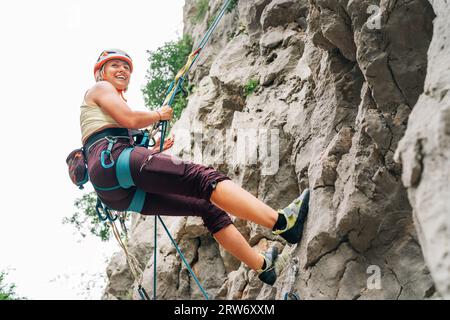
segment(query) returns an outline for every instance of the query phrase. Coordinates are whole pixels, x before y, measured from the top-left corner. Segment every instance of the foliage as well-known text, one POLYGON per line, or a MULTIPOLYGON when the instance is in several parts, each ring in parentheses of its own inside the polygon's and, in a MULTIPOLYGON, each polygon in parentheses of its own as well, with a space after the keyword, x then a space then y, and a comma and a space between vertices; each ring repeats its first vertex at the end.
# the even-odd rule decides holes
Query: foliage
POLYGON ((75 207, 79 210, 70 217, 69 218, 65 217, 63 220, 63 224, 71 224, 75 226, 75 227, 83 238, 89 233, 95 236, 99 236, 102 241, 108 241, 111 236, 111 232, 109 224, 103 223, 99 218, 97 214, 95 209, 97 201, 97 196, 95 192, 91 192, 89 193, 83 194, 82 198, 76 199, 74 203, 75 207))
POLYGON ((192 19, 192 20, 194 23, 198 23, 202 21, 205 16, 207 11, 209 7, 209 0, 197 0, 195 8, 195 14, 192 19))
MULTIPOLYGON (((146 77, 148 81, 145 87, 142 91, 143 92, 146 105, 151 109, 159 108, 163 103, 168 87, 178 72, 185 64, 192 49, 192 38, 187 35, 177 41, 168 42, 154 51, 148 51, 149 56, 148 60, 150 64, 146 77)), ((173 120, 176 121, 181 116, 181 112, 187 105, 187 96, 178 93, 172 106, 174 110, 174 115, 173 120)), ((187 85, 189 91, 189 86, 187 85)))
MULTIPOLYGON (((228 5, 226 9, 225 10, 226 13, 231 13, 235 8, 239 0, 232 0, 228 5)), ((216 12, 210 16, 207 22, 207 28, 208 30, 214 21, 217 15, 219 10, 216 10, 216 12)))
POLYGON ((254 92, 255 92, 259 85, 259 81, 256 79, 249 79, 245 85, 244 88, 244 94, 246 97, 249 96, 254 92))
POLYGON ((5 279, 7 275, 7 271, 0 271, 0 300, 13 300, 26 299, 17 297, 15 291, 16 285, 14 284, 9 284, 5 283, 5 279))
POLYGON ((232 0, 229 4, 226 10, 227 14, 228 13, 232 12, 235 8, 239 1, 240 0, 232 0))

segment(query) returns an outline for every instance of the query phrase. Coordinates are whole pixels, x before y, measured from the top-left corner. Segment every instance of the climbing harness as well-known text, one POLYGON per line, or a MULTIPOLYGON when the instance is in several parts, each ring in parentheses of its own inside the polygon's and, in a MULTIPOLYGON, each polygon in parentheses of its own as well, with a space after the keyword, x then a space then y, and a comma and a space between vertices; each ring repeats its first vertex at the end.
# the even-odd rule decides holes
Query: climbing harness
MULTIPOLYGON (((128 243, 128 232, 125 224, 126 218, 126 211, 140 212, 142 210, 145 200, 145 192, 137 188, 130 205, 125 212, 119 212, 113 213, 111 209, 104 205, 98 197, 95 209, 98 216, 99 220, 109 224, 117 241, 124 252, 131 272, 135 280, 138 284, 138 292, 142 300, 151 300, 142 285, 142 279, 143 271, 137 258, 127 249, 128 243), (125 236, 125 244, 121 238, 120 233, 115 223, 118 218, 125 236)), ((129 147, 122 151, 115 164, 111 154, 114 144, 120 139, 130 139, 130 136, 125 136, 125 129, 117 128, 104 130, 89 139, 85 147, 85 153, 88 153, 91 147, 100 141, 104 140, 108 141, 108 145, 107 149, 101 152, 101 164, 103 168, 108 169, 116 165, 116 176, 120 185, 107 188, 103 188, 95 185, 91 182, 95 190, 109 191, 120 188, 128 189, 134 185, 129 165, 131 152, 135 146, 129 147)), ((142 142, 134 144, 138 146, 148 145, 149 140, 145 133, 141 138, 142 142)))
MULTIPOLYGON (((222 18, 224 15, 232 0, 226 0, 224 3, 216 17, 199 44, 198 48, 189 55, 187 62, 183 68, 181 68, 167 90, 165 99, 163 105, 167 105, 172 106, 175 99, 176 95, 183 91, 183 84, 186 78, 185 78, 193 66, 205 46, 222 18)), ((154 299, 156 301, 157 287, 157 276, 156 272, 157 262, 157 226, 158 220, 160 221, 165 230, 175 247, 185 265, 197 284, 206 300, 210 299, 202 286, 173 238, 161 217, 159 215, 155 215, 154 228, 154 265, 153 263, 154 273, 153 277, 154 281, 153 285, 154 299)), ((165 137, 168 131, 168 121, 161 121, 154 126, 152 131, 155 132, 155 128, 160 127, 161 136, 160 141, 160 151, 163 151, 164 141, 165 137)))
MULTIPOLYGON (((139 131, 141 140, 122 151, 116 162, 112 157, 112 151, 115 143, 120 139, 131 139, 127 129, 119 128, 107 129, 89 138, 82 150, 84 165, 87 173, 87 158, 91 147, 100 141, 106 140, 108 144, 107 148, 101 152, 101 164, 104 169, 112 169, 115 165, 118 185, 109 187, 102 187, 93 184, 94 189, 100 191, 109 191, 121 188, 128 189, 135 186, 130 169, 130 159, 131 153, 136 146, 148 148, 151 142, 155 141, 154 136, 159 132, 161 133, 160 152, 163 152, 164 140, 168 130, 169 121, 160 121, 152 127, 139 131)), ((142 286, 142 279, 143 271, 136 258, 127 248, 128 237, 125 224, 125 217, 119 213, 115 213, 97 198, 96 212, 100 220, 110 225, 116 239, 124 252, 132 274, 138 284, 138 292, 142 300, 151 300, 142 286), (118 218, 126 236, 126 243, 123 242, 115 223, 118 218)), ((172 106, 177 94, 184 92, 183 85, 186 77, 224 15, 232 0, 226 0, 213 22, 202 39, 197 49, 190 54, 184 67, 179 71, 167 90, 164 105, 172 106)), ((157 264, 157 224, 159 220, 185 265, 200 289, 205 299, 209 299, 208 294, 204 289, 160 216, 155 214, 154 233, 154 276, 153 299, 156 300, 157 290, 157 278, 156 274, 157 264)), ((94 75, 108 61, 112 59, 120 59, 129 63, 131 72, 133 67, 131 59, 124 51, 114 49, 104 51, 99 57, 94 69, 94 75)), ((125 211, 141 212, 145 201, 145 191, 137 188, 129 206, 125 211)), ((69 166, 69 173, 73 182, 80 187, 88 181, 88 177, 78 174, 81 178, 75 175, 75 171, 70 172, 70 163, 74 169, 81 160, 73 154, 72 158, 66 160, 69 166)))

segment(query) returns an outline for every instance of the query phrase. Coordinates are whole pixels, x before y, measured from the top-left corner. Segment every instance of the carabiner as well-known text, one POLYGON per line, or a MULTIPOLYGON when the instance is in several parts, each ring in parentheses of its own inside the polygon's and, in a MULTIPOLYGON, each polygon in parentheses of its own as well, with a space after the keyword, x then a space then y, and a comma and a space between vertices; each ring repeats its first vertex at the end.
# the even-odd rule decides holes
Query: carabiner
POLYGON ((113 216, 111 213, 111 212, 108 207, 104 206, 103 205, 100 199, 97 196, 97 203, 95 209, 97 214, 100 221, 104 221, 109 220, 110 222, 114 222, 118 217, 116 214, 113 218, 113 216), (102 216, 102 211, 105 214, 103 215, 102 216))
POLYGON ((102 204, 99 198, 97 198, 97 203, 95 209, 97 214, 100 221, 106 221, 108 219, 108 215, 105 210, 105 209, 102 204), (103 217, 102 212, 106 214, 103 217))
POLYGON ((294 292, 290 292, 288 293, 289 292, 285 293, 284 300, 300 300, 300 297, 294 292))
POLYGON ((116 221, 118 217, 118 215, 117 214, 113 214, 109 209, 109 208, 106 207, 105 209, 106 213, 107 216, 109 221, 112 222, 116 221))
POLYGON ((115 163, 112 157, 112 149, 114 145, 117 141, 117 138, 110 136, 105 137, 105 138, 109 143, 107 149, 108 150, 103 150, 101 154, 101 164, 103 168, 108 169, 106 168, 110 168, 115 165, 113 164, 115 163), (110 163, 108 165, 105 160, 105 155, 110 158, 109 159, 110 163))
POLYGON ((149 142, 149 132, 147 129, 142 131, 143 132, 143 136, 141 142, 136 146, 140 146, 143 147, 148 148, 149 142))
POLYGON ((138 287, 138 292, 141 298, 141 300, 150 300, 150 298, 144 288, 140 285, 138 287))
POLYGON ((112 157, 112 155, 110 151, 108 150, 103 150, 101 153, 101 164, 103 168, 107 169, 113 167, 115 163, 112 157), (108 158, 109 155, 109 159, 110 163, 108 165, 105 160, 105 154, 108 158))

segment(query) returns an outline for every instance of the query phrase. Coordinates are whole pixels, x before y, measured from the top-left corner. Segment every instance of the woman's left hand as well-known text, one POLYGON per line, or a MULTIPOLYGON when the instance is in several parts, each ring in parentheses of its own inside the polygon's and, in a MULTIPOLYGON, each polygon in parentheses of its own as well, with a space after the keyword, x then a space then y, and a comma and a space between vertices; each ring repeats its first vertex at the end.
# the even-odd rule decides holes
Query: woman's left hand
MULTIPOLYGON (((174 143, 174 135, 172 135, 172 136, 165 139, 164 142, 163 149, 161 152, 166 150, 172 147, 174 143)), ((159 138, 161 137, 157 138, 155 145, 153 148, 153 151, 159 151, 160 149, 160 145, 161 139, 159 138)))

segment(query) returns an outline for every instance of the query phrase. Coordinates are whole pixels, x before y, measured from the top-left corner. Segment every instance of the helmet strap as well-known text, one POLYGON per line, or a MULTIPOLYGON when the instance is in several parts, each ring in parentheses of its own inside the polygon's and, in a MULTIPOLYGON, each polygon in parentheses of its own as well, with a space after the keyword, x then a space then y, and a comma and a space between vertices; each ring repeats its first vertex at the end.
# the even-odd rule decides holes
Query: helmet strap
POLYGON ((124 90, 117 90, 120 94, 122 98, 126 103, 127 101, 127 100, 124 96, 123 94, 124 90))

